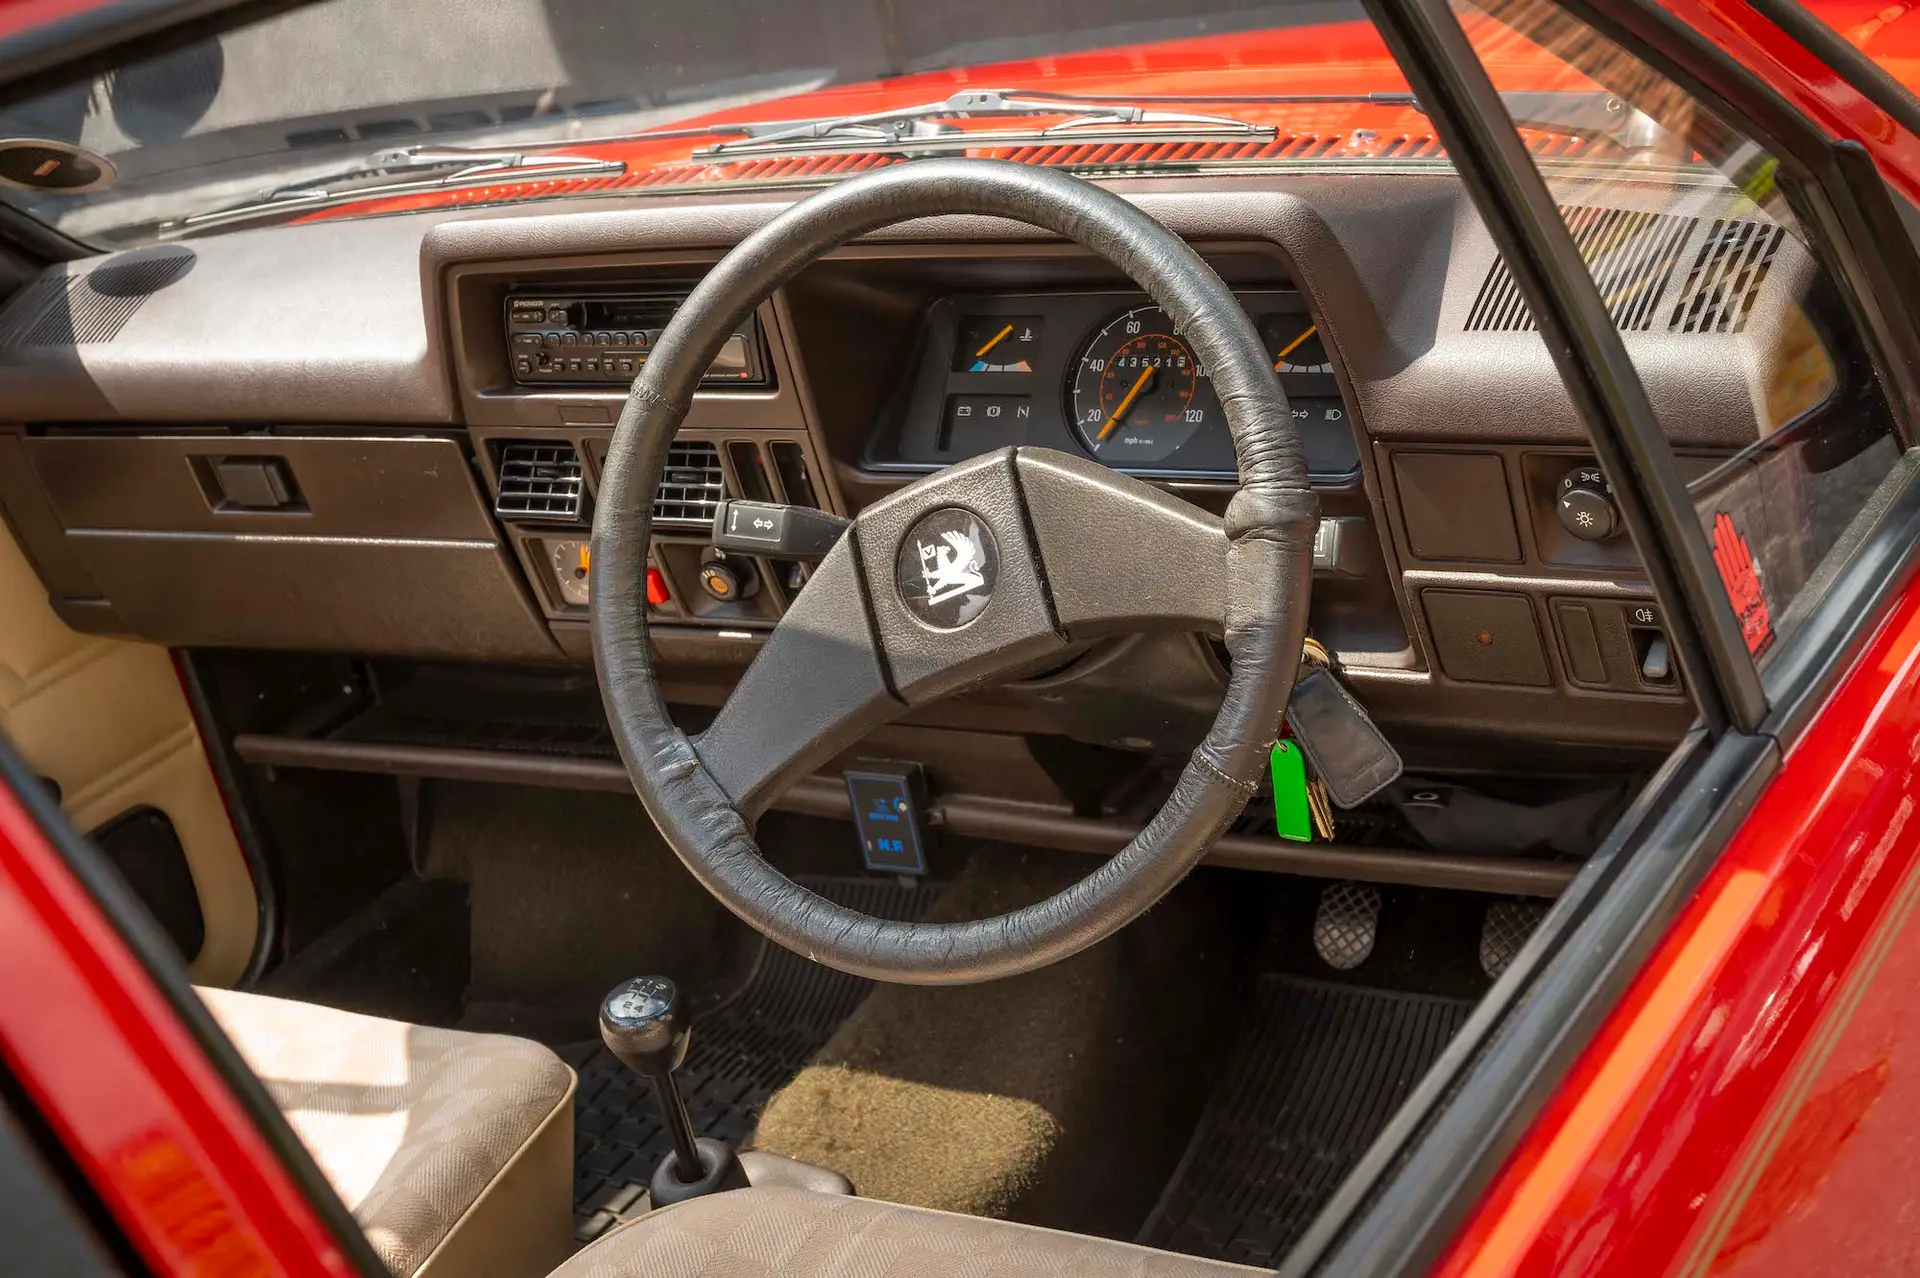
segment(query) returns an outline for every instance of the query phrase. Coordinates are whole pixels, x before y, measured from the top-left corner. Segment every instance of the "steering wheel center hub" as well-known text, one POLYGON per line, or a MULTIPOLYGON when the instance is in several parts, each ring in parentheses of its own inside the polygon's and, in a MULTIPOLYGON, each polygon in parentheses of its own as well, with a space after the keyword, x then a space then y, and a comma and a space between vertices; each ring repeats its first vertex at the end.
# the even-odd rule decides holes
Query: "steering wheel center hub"
POLYGON ((895 582, 907 610, 920 622, 938 630, 957 630, 973 622, 989 606, 999 573, 999 549, 984 519, 962 507, 942 507, 921 518, 905 535, 896 554, 895 582))

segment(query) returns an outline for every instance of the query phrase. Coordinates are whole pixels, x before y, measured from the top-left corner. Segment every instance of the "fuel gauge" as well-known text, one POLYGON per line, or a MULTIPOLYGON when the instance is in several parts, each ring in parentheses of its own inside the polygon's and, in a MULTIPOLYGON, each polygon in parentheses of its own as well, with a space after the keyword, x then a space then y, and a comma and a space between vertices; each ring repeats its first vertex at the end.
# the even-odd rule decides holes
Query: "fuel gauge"
POLYGON ((1273 356, 1273 371, 1282 374, 1332 374, 1334 370, 1316 324, 1305 314, 1277 314, 1264 317, 1260 324, 1261 334, 1273 356))
POLYGON ((1007 316, 966 316, 958 325, 952 371, 970 373, 1032 373, 1042 333, 1042 318, 1035 316, 1007 316))
POLYGON ((546 548, 562 603, 569 606, 586 607, 590 602, 589 576, 590 566, 590 548, 588 543, 578 540, 556 540, 545 542, 546 548))

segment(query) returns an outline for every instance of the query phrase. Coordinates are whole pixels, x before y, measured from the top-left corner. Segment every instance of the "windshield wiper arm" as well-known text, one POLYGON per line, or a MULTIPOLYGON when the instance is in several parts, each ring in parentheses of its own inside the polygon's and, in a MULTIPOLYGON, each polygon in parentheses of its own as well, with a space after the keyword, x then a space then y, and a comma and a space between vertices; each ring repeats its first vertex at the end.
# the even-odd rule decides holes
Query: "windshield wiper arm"
POLYGON ((482 185, 504 179, 619 174, 627 169, 623 160, 506 148, 487 149, 422 145, 375 152, 365 163, 321 178, 272 189, 255 198, 160 224, 160 234, 174 234, 266 217, 281 217, 373 197, 482 185))
POLYGON ((716 159, 746 155, 905 150, 921 152, 1050 141, 1098 141, 1123 137, 1129 140, 1271 139, 1276 129, 1226 116, 1160 110, 1130 102, 1097 101, 1009 89, 961 91, 944 100, 880 112, 815 119, 768 121, 716 126, 713 132, 735 132, 739 137, 695 150, 694 159, 716 159), (1005 131, 966 131, 949 122, 959 119, 1052 117, 1065 116, 1059 123, 1040 129, 1005 131))

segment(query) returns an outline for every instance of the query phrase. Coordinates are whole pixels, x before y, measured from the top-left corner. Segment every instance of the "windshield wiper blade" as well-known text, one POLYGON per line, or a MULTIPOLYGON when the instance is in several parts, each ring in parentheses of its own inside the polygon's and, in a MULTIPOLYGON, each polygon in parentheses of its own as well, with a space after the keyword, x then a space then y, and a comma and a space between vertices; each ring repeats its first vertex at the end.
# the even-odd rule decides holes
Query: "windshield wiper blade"
POLYGON ((482 185, 505 179, 610 175, 627 171, 623 160, 515 149, 488 149, 428 146, 414 146, 376 152, 364 163, 321 178, 271 189, 259 197, 160 224, 160 234, 175 234, 256 219, 279 218, 368 198, 482 185))
POLYGON ((1112 140, 1169 141, 1228 139, 1268 140, 1276 135, 1275 128, 1225 116, 1161 110, 1131 102, 1090 100, 1009 89, 961 91, 944 100, 880 112, 815 119, 769 121, 716 126, 712 132, 736 132, 739 137, 694 150, 693 158, 709 160, 747 156, 904 151, 921 154, 973 147, 1112 140), (956 119, 1053 117, 1069 117, 1043 129, 966 131, 950 122, 956 119))

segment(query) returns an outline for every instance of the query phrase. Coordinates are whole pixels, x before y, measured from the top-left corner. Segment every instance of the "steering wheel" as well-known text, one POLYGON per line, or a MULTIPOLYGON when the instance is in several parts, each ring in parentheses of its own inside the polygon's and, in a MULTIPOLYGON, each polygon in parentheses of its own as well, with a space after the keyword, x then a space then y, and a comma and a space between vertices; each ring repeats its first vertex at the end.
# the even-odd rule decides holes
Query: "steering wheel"
POLYGON ((1120 930, 1176 885, 1255 793, 1295 678, 1305 628, 1317 507, 1285 396, 1247 314, 1223 282, 1188 245, 1122 198, 1063 173, 1003 161, 933 158, 881 169, 823 190, 776 217, 717 263, 677 312, 630 390, 601 475, 591 554, 592 633, 604 703, 637 794, 674 851, 709 892, 771 940, 847 973, 905 984, 962 984, 1002 978, 1057 962, 1120 930), (866 232, 916 217, 957 213, 1010 218, 1075 240, 1124 272, 1164 309, 1210 373, 1234 441, 1241 484, 1222 519, 1087 459, 1039 447, 1003 448, 933 473, 861 511, 806 583, 707 730, 692 740, 672 723, 655 675, 644 590, 653 496, 701 376, 754 307, 811 263, 866 232), (1007 678, 1092 637, 1159 628, 1223 633, 1232 668, 1219 713, 1160 811, 1128 846, 1056 896, 995 918, 943 924, 885 921, 834 904, 796 884, 761 857, 751 823, 790 784, 909 708, 1007 678))

